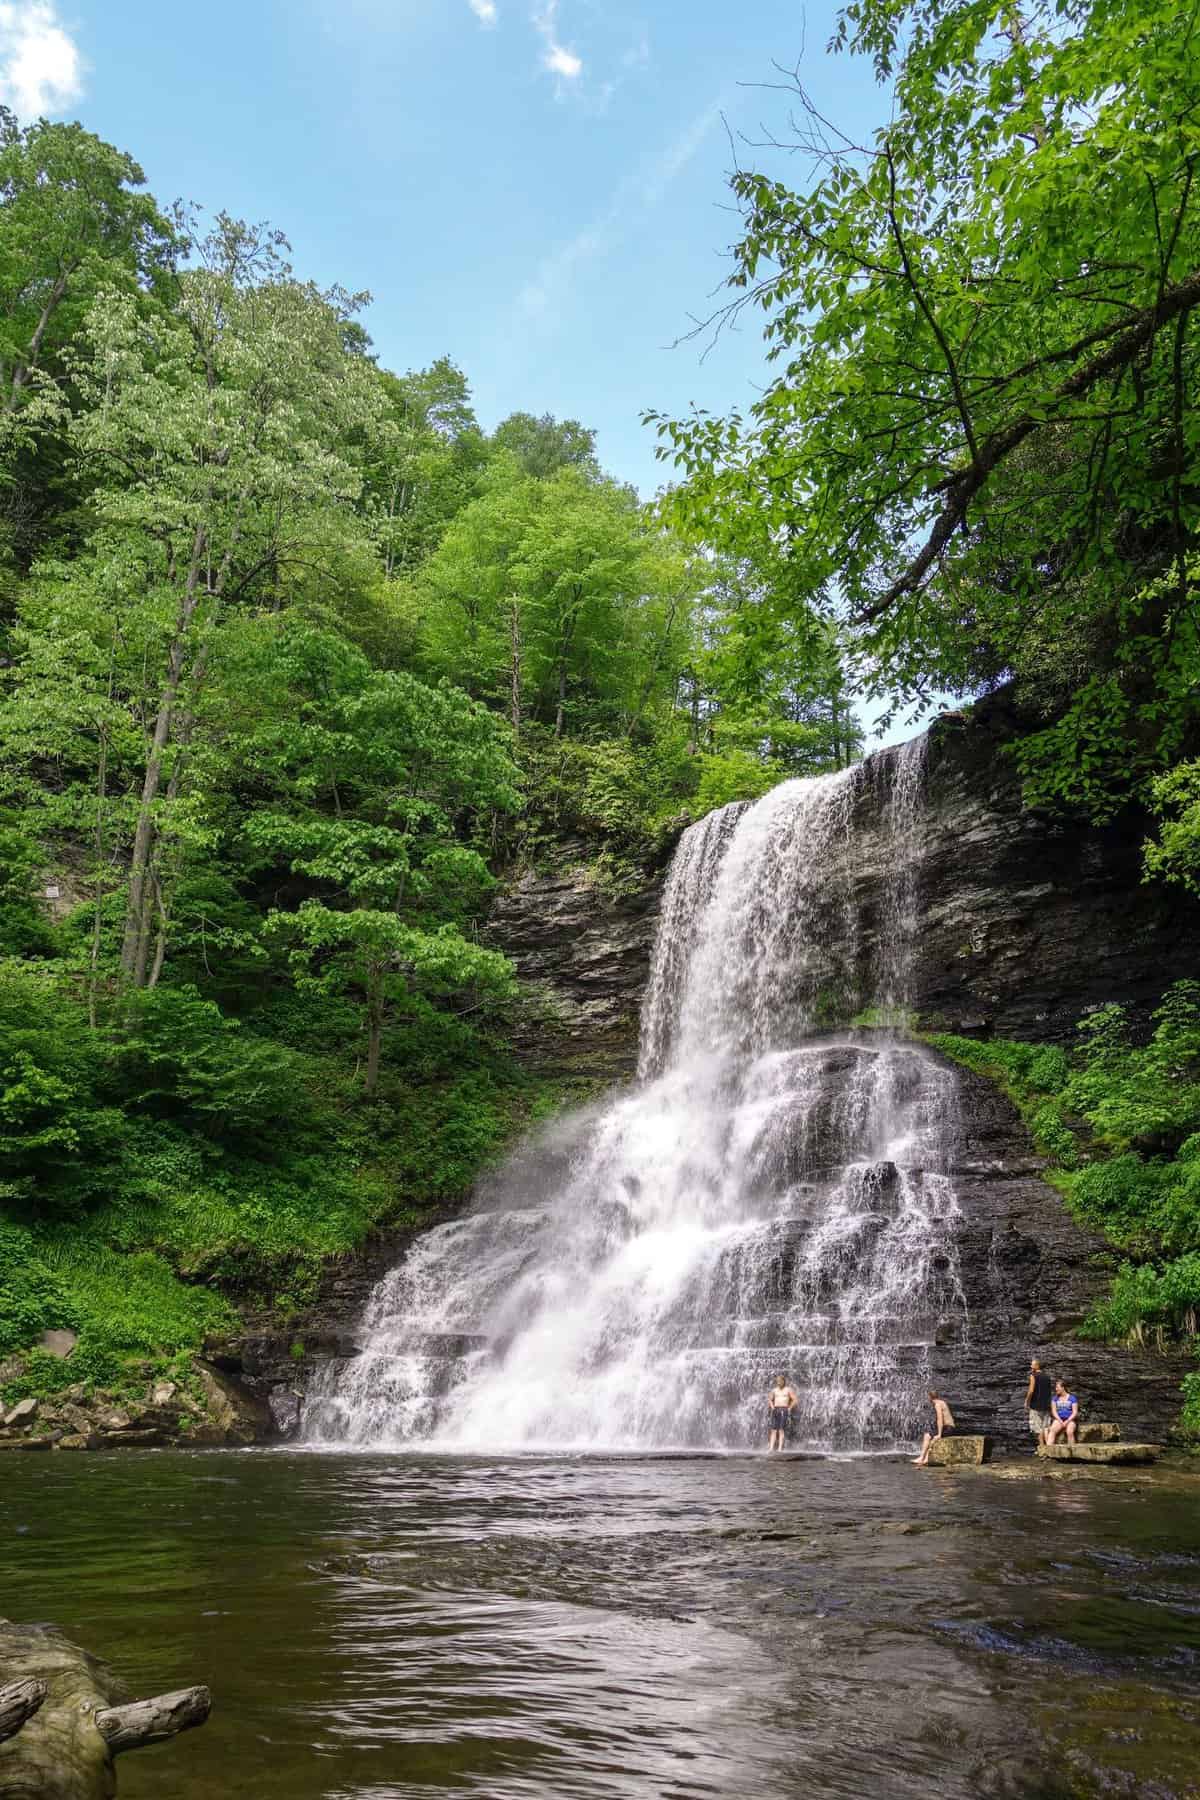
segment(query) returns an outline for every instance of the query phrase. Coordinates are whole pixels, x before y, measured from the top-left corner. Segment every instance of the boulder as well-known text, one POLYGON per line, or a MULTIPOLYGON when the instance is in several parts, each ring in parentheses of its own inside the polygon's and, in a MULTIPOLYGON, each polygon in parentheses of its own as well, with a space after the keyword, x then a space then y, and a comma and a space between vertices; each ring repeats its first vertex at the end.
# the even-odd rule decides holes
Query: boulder
POLYGON ((56 1450, 73 1451, 88 1451, 100 1448, 103 1441, 99 1434, 76 1432, 65 1434, 57 1439, 54 1446, 56 1450))
POLYGON ((1073 1446, 1060 1443, 1051 1446, 1041 1445, 1037 1447, 1037 1456, 1048 1460, 1110 1465, 1141 1464, 1156 1461, 1165 1448, 1161 1444, 1108 1442, 1104 1443, 1077 1443, 1073 1446))
POLYGON ((991 1439, 984 1435, 956 1434, 931 1442, 928 1462, 932 1466, 978 1466, 988 1460, 991 1452, 991 1439))
POLYGON ((1120 1426, 1110 1422, 1086 1422, 1079 1424, 1077 1431, 1077 1441, 1082 1444, 1097 1443, 1109 1443, 1118 1441, 1121 1436, 1120 1426))
POLYGON ((51 1355, 61 1359, 70 1356, 78 1341, 78 1335, 75 1331, 63 1328, 44 1331, 39 1340, 39 1348, 51 1355))
POLYGON ((177 1385, 169 1381, 161 1381, 154 1384, 151 1389, 150 1396, 151 1405, 156 1408, 165 1408, 175 1402, 179 1392, 177 1385))
POLYGON ((28 1398, 18 1401, 4 1416, 3 1423, 6 1428, 30 1426, 38 1415, 39 1403, 36 1398, 28 1398))
POLYGON ((205 1418, 189 1435, 189 1441, 235 1444, 252 1444, 268 1434, 269 1414, 265 1405, 230 1377, 205 1363, 197 1362, 196 1369, 205 1397, 205 1418))
POLYGON ((280 1385, 271 1389, 267 1399, 276 1433, 284 1439, 293 1438, 299 1431, 302 1408, 302 1396, 300 1392, 280 1385))

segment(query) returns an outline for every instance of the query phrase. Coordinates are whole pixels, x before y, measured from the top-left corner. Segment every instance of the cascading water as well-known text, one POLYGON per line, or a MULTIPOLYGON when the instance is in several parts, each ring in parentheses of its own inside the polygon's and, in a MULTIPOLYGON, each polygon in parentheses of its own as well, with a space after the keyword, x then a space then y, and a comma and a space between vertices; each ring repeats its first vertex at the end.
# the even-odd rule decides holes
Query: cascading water
POLYGON ((360 1355, 328 1365, 305 1404, 307 1438, 358 1444, 423 1443, 470 1449, 740 1447, 763 1442, 766 1388, 782 1373, 799 1393, 797 1441, 835 1451, 890 1447, 913 1437, 928 1381, 928 1353, 938 1317, 962 1306, 954 1250, 955 1199, 949 1173, 956 1128, 955 1077, 898 1032, 838 1030, 868 1000, 883 1017, 903 1012, 918 907, 915 872, 925 742, 922 738, 850 771, 782 784, 757 803, 721 808, 683 835, 668 881, 643 1019, 639 1084, 590 1112, 565 1121, 515 1155, 481 1189, 469 1213, 426 1234, 375 1290, 362 1323, 360 1355), (854 806, 864 781, 883 779, 888 878, 864 996, 854 806))

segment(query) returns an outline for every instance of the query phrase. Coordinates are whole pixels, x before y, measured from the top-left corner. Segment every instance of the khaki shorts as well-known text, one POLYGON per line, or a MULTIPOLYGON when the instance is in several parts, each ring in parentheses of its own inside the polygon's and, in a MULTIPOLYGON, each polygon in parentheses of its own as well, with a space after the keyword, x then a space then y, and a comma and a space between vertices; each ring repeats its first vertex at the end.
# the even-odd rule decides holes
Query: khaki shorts
POLYGON ((1030 1408, 1028 1416, 1030 1433, 1036 1435, 1042 1435, 1049 1429, 1053 1416, 1050 1412, 1042 1413, 1030 1408))

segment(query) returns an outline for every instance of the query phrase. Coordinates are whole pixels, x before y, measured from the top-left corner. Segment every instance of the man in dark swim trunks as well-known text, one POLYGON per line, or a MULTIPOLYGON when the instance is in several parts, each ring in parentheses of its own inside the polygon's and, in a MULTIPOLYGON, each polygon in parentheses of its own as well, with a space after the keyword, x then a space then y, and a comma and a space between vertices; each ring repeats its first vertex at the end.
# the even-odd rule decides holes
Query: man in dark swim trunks
POLYGON ((769 1394, 769 1420, 770 1424, 769 1451, 783 1451, 790 1414, 797 1403, 798 1397, 786 1380, 785 1375, 779 1374, 769 1394))

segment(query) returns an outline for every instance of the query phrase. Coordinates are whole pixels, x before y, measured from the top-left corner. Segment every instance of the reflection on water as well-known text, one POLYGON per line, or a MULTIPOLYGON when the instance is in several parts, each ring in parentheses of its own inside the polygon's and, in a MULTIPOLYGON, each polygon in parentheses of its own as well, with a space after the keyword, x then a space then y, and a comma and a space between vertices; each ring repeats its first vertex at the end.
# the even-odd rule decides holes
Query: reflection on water
POLYGON ((1018 1482, 910 1470, 908 1464, 750 1459, 465 1459, 272 1453, 130 1453, 105 1458, 5 1458, 0 1473, 0 1611, 19 1619, 53 1619, 146 1694, 204 1679, 214 1688, 214 1718, 200 1733, 122 1761, 124 1800, 396 1800, 463 1794, 497 1800, 720 1796, 1057 1800, 1103 1793, 1155 1800, 1200 1794, 1200 1516, 1195 1490, 1138 1482, 1018 1482))

